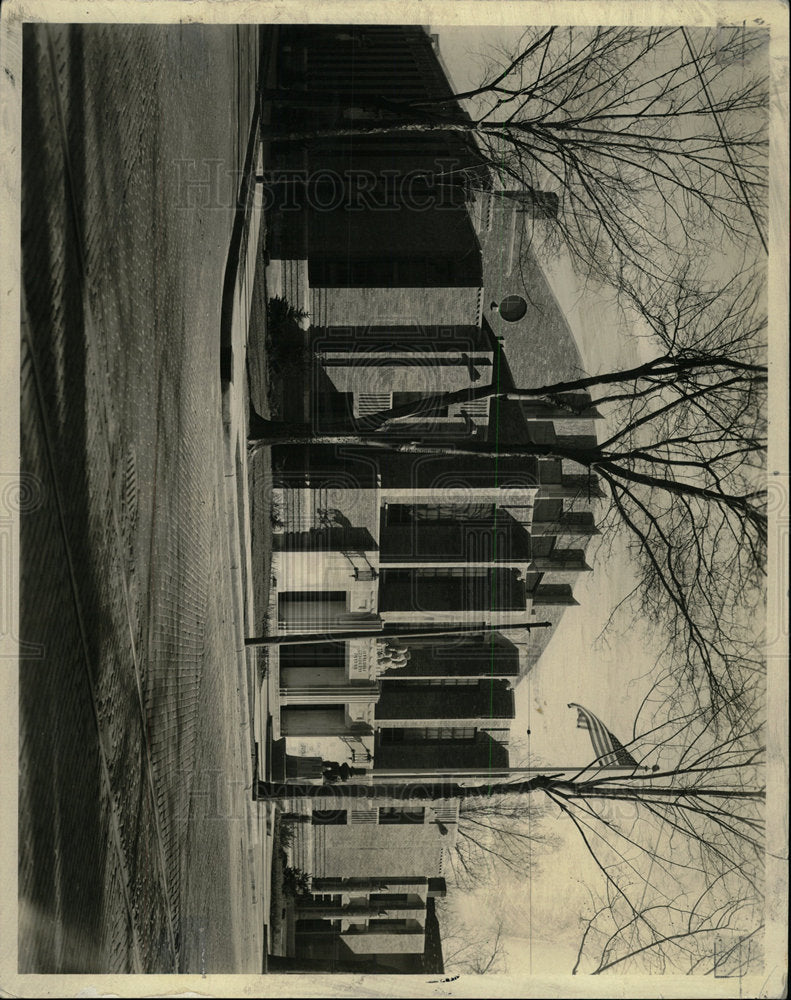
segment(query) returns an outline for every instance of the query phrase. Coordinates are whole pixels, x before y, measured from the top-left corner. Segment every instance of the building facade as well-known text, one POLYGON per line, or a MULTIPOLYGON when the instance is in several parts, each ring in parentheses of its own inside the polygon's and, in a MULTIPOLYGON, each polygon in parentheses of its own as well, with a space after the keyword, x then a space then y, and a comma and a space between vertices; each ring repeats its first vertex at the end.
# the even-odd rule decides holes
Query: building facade
MULTIPOLYGON (((498 189, 471 136, 461 130, 421 129, 404 101, 420 101, 463 123, 433 35, 418 26, 317 26, 284 28, 281 84, 292 96, 275 114, 275 126, 301 134, 305 141, 273 146, 269 287, 306 315, 293 346, 309 358, 307 379, 288 393, 291 417, 309 422, 317 435, 351 428, 342 441, 276 447, 272 451, 274 538, 269 620, 282 635, 317 638, 270 648, 269 671, 274 683, 272 734, 280 750, 274 777, 322 782, 329 761, 358 768, 357 783, 393 774, 416 780, 440 770, 488 771, 508 767, 515 685, 534 667, 564 611, 576 604, 573 584, 589 568, 585 549, 597 530, 593 513, 599 485, 586 470, 546 452, 508 457, 508 445, 595 442, 596 410, 585 395, 537 392, 530 398, 504 398, 510 390, 542 388, 577 375, 583 367, 573 337, 536 260, 519 239, 525 223, 551 226, 557 199, 550 193, 498 189), (415 410, 383 424, 390 449, 370 448, 364 438, 374 415, 409 403, 415 410), (433 394, 458 392, 462 401, 422 406, 433 394), (485 454, 453 453, 470 442, 491 449, 485 454), (426 628, 451 635, 416 636, 426 628)), ((291 820, 299 825, 295 863, 312 876, 311 895, 299 902, 295 936, 299 953, 318 961, 420 954, 458 826, 458 805, 395 802, 377 806, 346 804, 328 792, 328 798, 291 803, 291 820)))
MULTIPOLYGON (((435 454, 379 453, 360 444, 284 446, 273 450, 275 526, 271 618, 283 633, 321 633, 324 643, 283 646, 274 654, 280 687, 273 735, 287 738, 289 754, 352 762, 374 770, 451 766, 505 766, 515 683, 534 665, 552 629, 400 641, 395 648, 376 639, 376 630, 499 626, 556 620, 574 601, 573 581, 588 569, 584 550, 596 529, 590 503, 599 493, 594 479, 554 458, 442 455, 442 448, 474 441, 499 446, 595 440, 590 400, 497 400, 483 396, 441 408, 426 407, 385 425, 388 438, 432 445, 435 454), (347 630, 371 636, 334 642, 331 634, 347 630)), ((438 393, 492 387, 529 387, 570 376, 581 363, 569 329, 534 259, 519 246, 520 220, 553 217, 552 194, 496 190, 474 142, 465 132, 415 129, 369 134, 345 134, 365 122, 410 122, 406 101, 442 102, 443 114, 464 119, 442 64, 436 38, 419 26, 295 26, 284 34, 284 86, 304 98, 297 125, 311 141, 280 146, 278 191, 286 206, 273 211, 271 250, 279 292, 305 308, 309 318, 302 335, 311 361, 309 385, 299 396, 304 415, 320 433, 343 419, 363 428, 370 415, 438 393), (516 313, 500 306, 516 301, 516 313)), ((280 109, 281 121, 293 121, 294 108, 280 109)))
MULTIPOLYGON (((333 795, 328 793, 309 802, 297 798, 286 802, 282 821, 298 829, 291 850, 291 864, 311 874, 310 892, 296 897, 289 952, 311 961, 328 961, 338 969, 374 963, 383 971, 418 972, 425 966, 427 947, 436 934, 433 900, 446 894, 444 873, 449 852, 454 846, 458 823, 458 802, 430 804, 415 799, 383 800, 372 805, 364 801, 344 799, 342 793, 333 795)), ((431 959, 436 972, 438 958, 431 959)))

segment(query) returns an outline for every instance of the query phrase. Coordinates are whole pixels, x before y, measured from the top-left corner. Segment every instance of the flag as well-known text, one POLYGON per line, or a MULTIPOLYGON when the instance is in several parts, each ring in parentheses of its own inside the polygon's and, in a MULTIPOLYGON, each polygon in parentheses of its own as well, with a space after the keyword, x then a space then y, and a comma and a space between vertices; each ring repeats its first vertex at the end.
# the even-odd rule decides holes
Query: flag
POLYGON ((590 734, 594 752, 597 758, 596 763, 600 766, 615 766, 638 767, 638 763, 619 741, 603 724, 593 713, 576 703, 569 703, 568 707, 577 709, 578 713, 577 727, 588 730, 590 734))

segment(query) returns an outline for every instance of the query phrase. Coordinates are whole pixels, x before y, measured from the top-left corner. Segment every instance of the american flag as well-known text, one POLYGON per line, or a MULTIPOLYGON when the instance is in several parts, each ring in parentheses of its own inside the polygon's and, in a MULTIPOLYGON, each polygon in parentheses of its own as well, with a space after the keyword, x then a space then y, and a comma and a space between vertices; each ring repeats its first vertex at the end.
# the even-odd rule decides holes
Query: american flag
POLYGON ((578 709, 577 727, 588 730, 590 734, 594 752, 597 758, 596 763, 600 766, 612 766, 639 767, 638 763, 619 741, 603 724, 593 713, 576 703, 569 703, 568 707, 578 709))

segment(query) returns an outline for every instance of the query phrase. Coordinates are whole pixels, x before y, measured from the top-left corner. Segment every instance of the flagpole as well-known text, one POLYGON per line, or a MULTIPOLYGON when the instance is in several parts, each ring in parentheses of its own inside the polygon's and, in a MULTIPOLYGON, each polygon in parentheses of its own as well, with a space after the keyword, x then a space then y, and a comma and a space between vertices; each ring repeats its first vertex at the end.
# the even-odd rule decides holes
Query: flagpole
POLYGON ((522 622, 497 624, 477 624, 469 626, 456 625, 444 628, 429 627, 420 629, 410 625, 389 624, 382 622, 368 628, 345 631, 327 631, 296 634, 291 633, 245 638, 245 646, 252 647, 299 644, 317 644, 358 639, 392 639, 411 640, 416 639, 502 632, 511 630, 530 631, 534 629, 552 627, 552 622, 522 622))
POLYGON ((376 768, 367 775, 374 779, 410 779, 416 781, 446 777, 459 778, 463 777, 487 780, 514 777, 518 775, 581 773, 591 770, 597 771, 633 773, 635 770, 644 771, 652 770, 646 765, 604 765, 586 764, 588 765, 514 767, 486 769, 452 768, 432 768, 408 770, 376 768))

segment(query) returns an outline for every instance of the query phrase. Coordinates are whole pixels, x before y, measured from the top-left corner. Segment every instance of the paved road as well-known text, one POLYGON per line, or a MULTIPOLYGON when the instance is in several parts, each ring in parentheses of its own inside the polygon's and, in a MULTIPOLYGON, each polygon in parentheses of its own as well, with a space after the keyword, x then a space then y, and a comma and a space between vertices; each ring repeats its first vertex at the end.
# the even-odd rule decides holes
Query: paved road
POLYGON ((241 768, 235 669, 226 651, 233 646, 227 532, 223 511, 219 357, 220 301, 238 180, 250 127, 259 37, 254 27, 26 26, 23 86, 23 235, 22 468, 38 478, 41 501, 21 519, 21 639, 41 646, 20 664, 20 786, 19 817, 20 971, 244 971, 261 969, 258 936, 247 927, 253 908, 245 812, 249 793, 235 781, 241 768))

